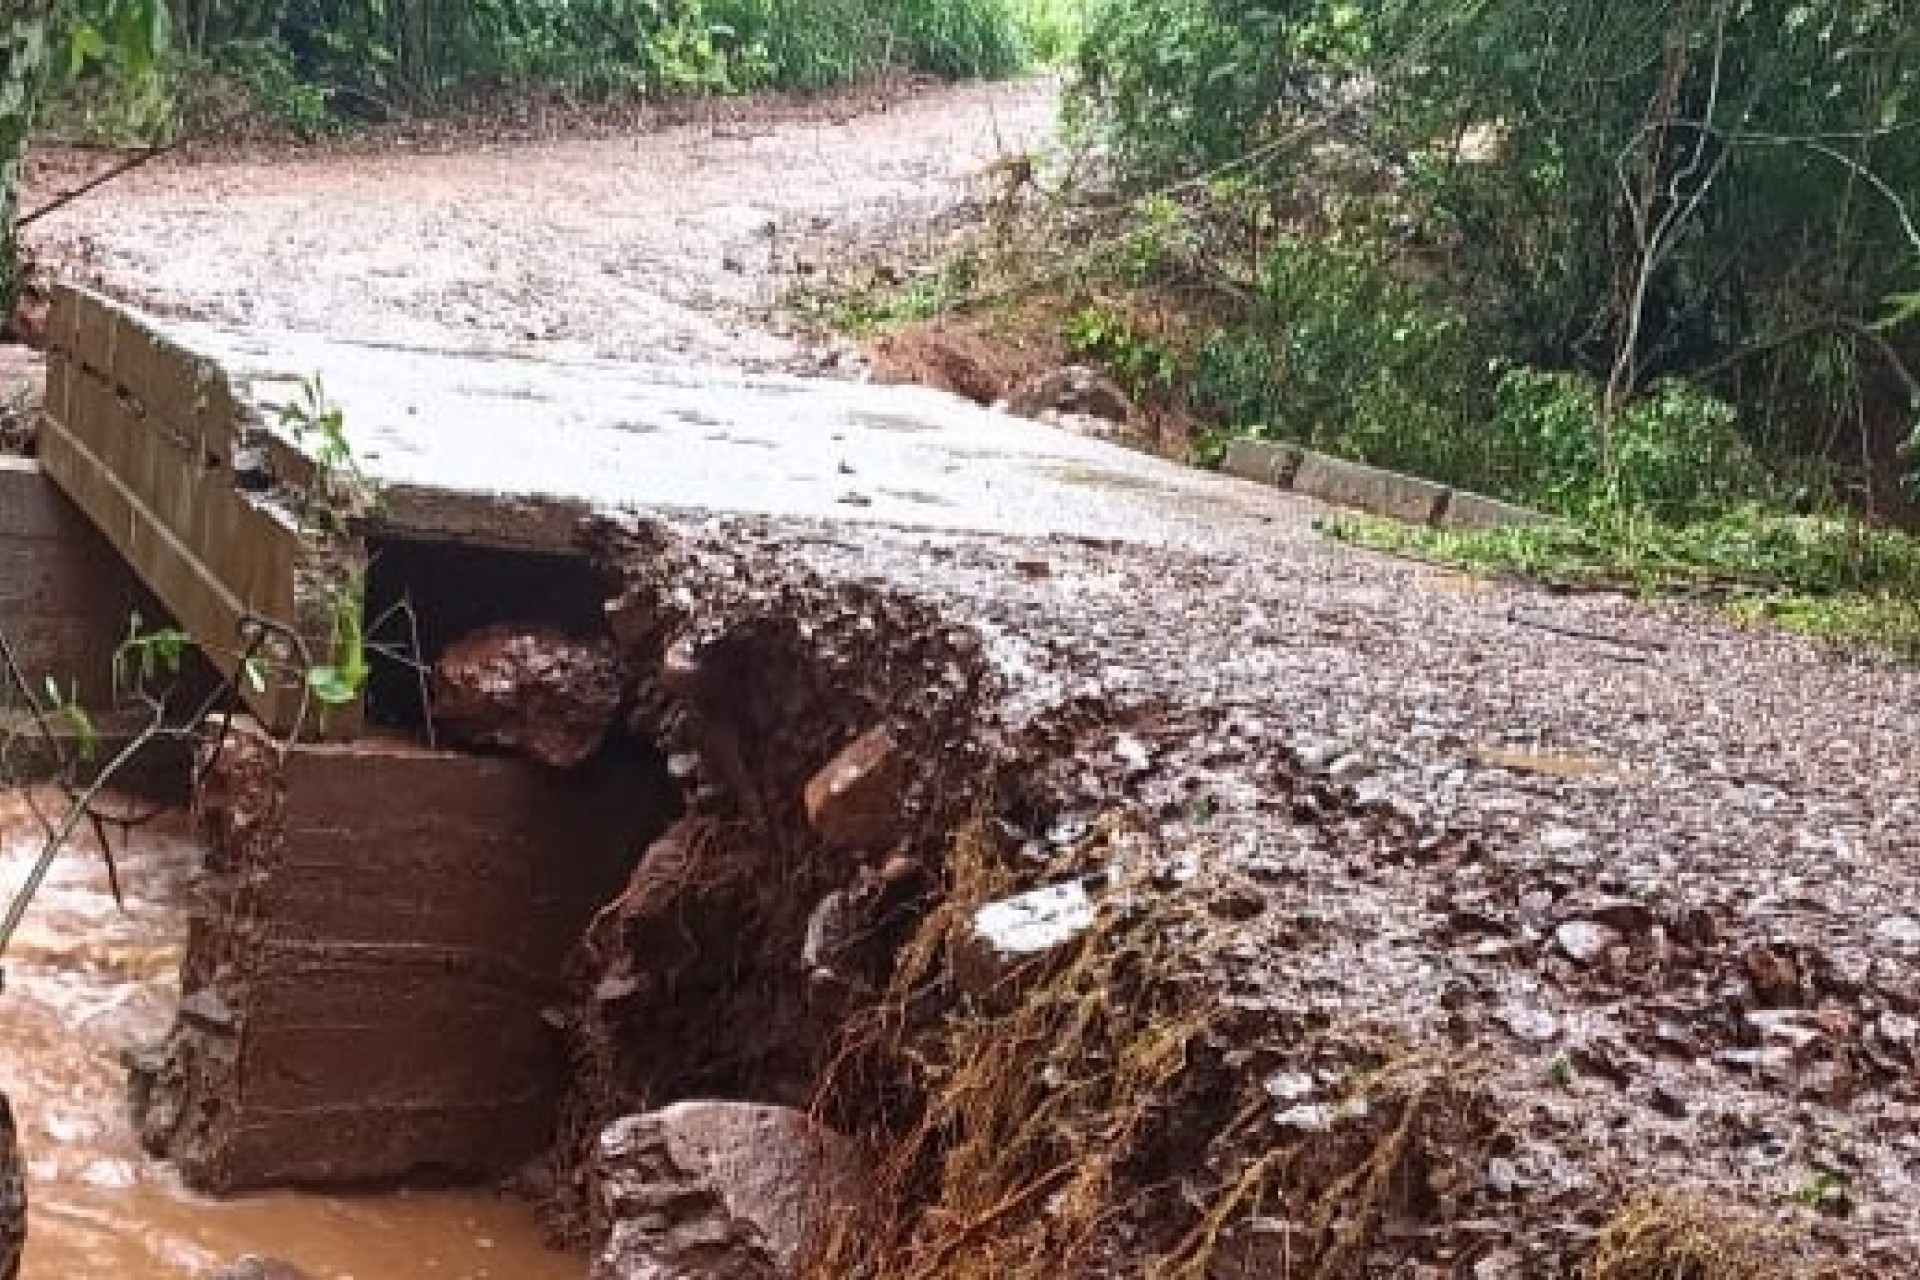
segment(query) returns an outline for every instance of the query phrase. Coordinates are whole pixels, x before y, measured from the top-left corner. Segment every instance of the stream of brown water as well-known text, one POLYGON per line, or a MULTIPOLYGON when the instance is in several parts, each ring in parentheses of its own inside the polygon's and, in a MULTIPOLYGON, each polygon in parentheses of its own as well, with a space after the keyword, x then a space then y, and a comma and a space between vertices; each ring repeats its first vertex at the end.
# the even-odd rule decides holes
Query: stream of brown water
MULTIPOLYGON (((167 1169, 145 1158, 130 1129, 121 1054, 162 1036, 170 1025, 186 925, 185 902, 196 853, 184 822, 172 817, 138 832, 116 856, 128 910, 115 908, 100 853, 89 840, 63 859, 34 905, 5 960, 6 990, 0 997, 0 1085, 11 1097, 29 1164, 32 1217, 23 1280, 194 1280, 247 1253, 284 1259, 322 1280, 579 1280, 587 1269, 582 1259, 545 1248, 529 1207, 520 1201, 484 1193, 405 1192, 359 1199, 287 1194, 216 1203, 187 1192, 167 1169)), ((0 891, 12 894, 38 850, 38 825, 18 795, 0 794, 0 891)))

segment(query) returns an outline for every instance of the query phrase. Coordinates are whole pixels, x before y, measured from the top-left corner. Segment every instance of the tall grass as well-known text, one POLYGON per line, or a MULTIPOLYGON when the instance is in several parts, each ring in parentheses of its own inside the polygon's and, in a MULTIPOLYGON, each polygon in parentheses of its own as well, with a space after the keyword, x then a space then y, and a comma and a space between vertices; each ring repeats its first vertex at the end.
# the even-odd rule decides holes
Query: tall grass
POLYGON ((1029 64, 1039 66, 1054 66, 1068 63, 1078 50, 1094 0, 1020 0, 1017 16, 1024 40, 1029 64))
POLYGON ((273 106, 284 102, 311 116, 313 95, 431 107, 497 88, 552 88, 592 97, 745 92, 761 89, 820 90, 903 70, 957 79, 1007 76, 1027 65, 1034 45, 1042 56, 1058 57, 1082 0, 685 0, 669 5, 647 0, 172 0, 187 65, 210 65, 240 76, 273 106))
POLYGON ((856 82, 896 69, 957 78, 992 78, 1018 71, 1026 59, 1020 15, 1013 0, 705 0, 709 19, 736 47, 757 51, 755 83, 743 86, 809 90, 856 82))

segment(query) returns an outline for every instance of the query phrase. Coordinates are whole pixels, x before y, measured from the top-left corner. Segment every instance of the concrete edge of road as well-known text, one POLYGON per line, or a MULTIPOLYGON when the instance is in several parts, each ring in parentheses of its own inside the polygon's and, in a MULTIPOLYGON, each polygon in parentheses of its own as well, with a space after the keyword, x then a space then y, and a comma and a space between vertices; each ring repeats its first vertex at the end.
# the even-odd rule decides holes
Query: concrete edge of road
POLYGON ((1244 439, 1231 442, 1221 466, 1226 474, 1298 493, 1338 506, 1409 523, 1444 529, 1469 530, 1552 524, 1556 518, 1538 511, 1419 478, 1331 457, 1293 444, 1244 439))

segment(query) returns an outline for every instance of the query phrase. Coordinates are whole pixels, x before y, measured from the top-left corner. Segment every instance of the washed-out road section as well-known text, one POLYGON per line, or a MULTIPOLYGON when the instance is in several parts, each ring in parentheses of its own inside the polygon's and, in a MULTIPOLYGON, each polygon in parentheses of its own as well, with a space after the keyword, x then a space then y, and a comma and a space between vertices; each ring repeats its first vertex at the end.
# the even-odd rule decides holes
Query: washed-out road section
POLYGON ((308 450, 274 411, 316 375, 342 419, 353 456, 384 491, 380 521, 396 534, 558 552, 589 513, 659 520, 683 537, 926 601, 987 639, 1008 723, 1030 723, 1070 704, 1101 707, 1113 741, 1081 743, 1090 770, 1119 769, 1167 848, 1200 869, 1265 885, 1263 907, 1190 958, 1246 999, 1375 1028, 1469 1063, 1499 1114, 1531 1116, 1500 1177, 1517 1201, 1514 1265, 1580 1248, 1542 1226, 1619 1186, 1698 1187, 1764 1209, 1840 1168, 1853 1201, 1845 1248, 1894 1275, 1920 1261, 1913 1171, 1920 880, 1920 680, 1909 670, 1681 610, 1600 595, 1558 596, 1360 552, 1320 538, 1316 504, 991 413, 935 393, 594 363, 521 360, 129 319, 230 378, 234 404, 283 458, 308 450), (1264 781, 1280 757, 1322 768, 1368 803, 1469 843, 1358 853, 1330 845, 1264 781))
POLYGON ((738 546, 924 600, 984 637, 1013 720, 1085 699, 1113 722, 1112 740, 1085 744, 1089 767, 1123 773, 1168 847, 1209 872, 1257 883, 1261 908, 1191 958, 1244 1001, 1382 1028, 1472 1070, 1522 1134, 1491 1177, 1514 1206, 1482 1248, 1524 1275, 1552 1233, 1614 1187, 1698 1187, 1769 1212, 1798 1213, 1808 1187, 1844 1185, 1853 1214, 1822 1229, 1880 1275, 1920 1270, 1915 1018, 1920 1004, 1920 684, 1910 670, 1681 609, 1604 596, 1558 596, 1356 551, 1316 534, 1317 505, 989 414, 928 392, 817 385, 738 372, 792 366, 795 348, 764 335, 752 316, 790 270, 765 271, 826 206, 867 207, 875 181, 922 193, 936 172, 951 191, 1013 136, 1011 101, 1043 125, 1044 91, 976 90, 871 127, 953 141, 896 169, 867 123, 778 126, 762 138, 681 133, 673 143, 590 143, 395 162, 353 157, 272 171, 250 162, 163 166, 95 206, 50 219, 42 237, 116 290, 245 330, 182 323, 170 335, 231 373, 266 431, 301 379, 318 374, 401 531, 557 549, 588 510, 618 509, 666 521, 682 537, 738 546), (1312 760, 1372 803, 1473 838, 1472 857, 1355 856, 1275 798, 1267 763, 1312 760), (628 369, 592 357, 652 359, 628 369))

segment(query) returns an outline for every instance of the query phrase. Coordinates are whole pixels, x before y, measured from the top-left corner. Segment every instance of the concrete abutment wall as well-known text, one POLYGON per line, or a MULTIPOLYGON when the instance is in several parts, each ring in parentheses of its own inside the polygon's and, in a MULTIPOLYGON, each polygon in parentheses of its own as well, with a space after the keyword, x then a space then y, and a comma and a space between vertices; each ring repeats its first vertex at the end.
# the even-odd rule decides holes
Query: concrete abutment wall
POLYGON ((133 613, 144 611, 149 624, 159 620, 153 599, 101 535, 45 475, 36 461, 0 456, 0 629, 8 638, 32 688, 38 690, 49 677, 66 689, 77 688, 83 705, 104 709, 111 701, 112 661, 133 613))
POLYGON ((546 1013, 562 997, 561 965, 591 916, 617 892, 637 855, 671 818, 675 799, 656 760, 614 754, 565 774, 516 759, 455 754, 386 739, 281 750, 260 728, 242 724, 208 761, 195 803, 209 852, 183 973, 182 1009, 171 1039, 142 1062, 134 1087, 143 1140, 198 1188, 220 1192, 279 1185, 368 1183, 422 1173, 489 1178, 508 1172, 546 1145, 565 1072, 562 1044, 546 1013))

